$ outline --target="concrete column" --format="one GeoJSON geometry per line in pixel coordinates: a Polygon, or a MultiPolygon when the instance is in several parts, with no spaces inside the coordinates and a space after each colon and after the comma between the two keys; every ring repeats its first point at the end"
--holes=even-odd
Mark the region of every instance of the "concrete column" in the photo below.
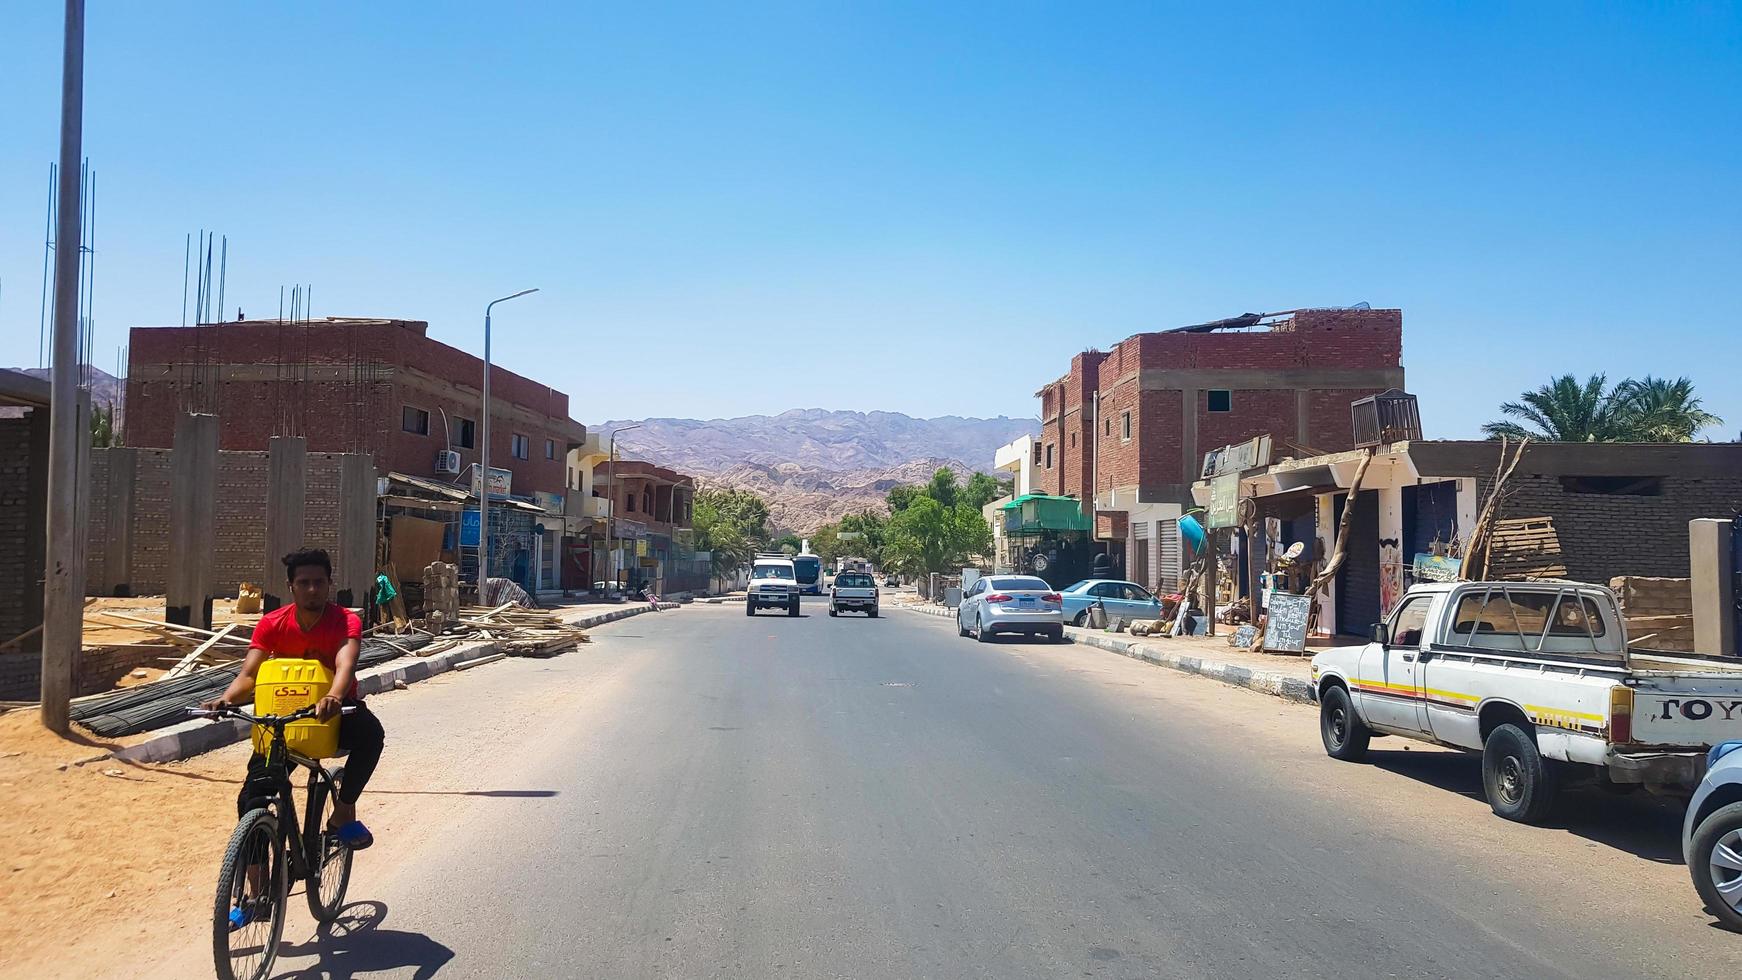
{"type": "Polygon", "coordinates": [[[336,599],[340,604],[353,607],[367,606],[375,574],[377,489],[373,457],[367,454],[349,454],[341,457],[339,554],[335,557],[336,599]]]}
{"type": "Polygon", "coordinates": [[[1733,521],[1728,519],[1694,519],[1689,523],[1691,591],[1694,633],[1694,652],[1709,655],[1738,656],[1736,575],[1735,558],[1731,542],[1733,521]]]}
{"type": "Polygon", "coordinates": [[[218,419],[212,414],[184,414],[177,419],[171,456],[171,490],[169,562],[166,586],[166,621],[208,629],[211,625],[211,585],[213,578],[218,456],[218,419]]]}
{"type": "Polygon", "coordinates": [[[1181,416],[1182,482],[1188,485],[1197,479],[1202,467],[1202,459],[1197,446],[1198,399],[1199,389],[1187,387],[1181,391],[1181,416]]]}
{"type": "Polygon", "coordinates": [[[1403,555],[1402,488],[1398,486],[1384,486],[1377,489],[1379,536],[1379,568],[1381,601],[1380,616],[1386,618],[1401,598],[1404,587],[1403,565],[1413,560],[1413,555],[1403,555]]]}
{"type": "Polygon", "coordinates": [[[1461,477],[1456,480],[1456,521],[1455,536],[1461,542],[1467,542],[1468,537],[1473,530],[1478,517],[1479,505],[1477,480],[1473,477],[1461,477]]]}
{"type": "Polygon", "coordinates": [[[263,611],[272,611],[289,601],[286,570],[282,562],[283,556],[303,547],[305,540],[306,484],[306,438],[275,436],[269,440],[264,561],[261,582],[263,611]]]}
{"type": "Polygon", "coordinates": [[[74,527],[79,530],[75,537],[74,578],[84,595],[89,593],[87,572],[88,568],[91,484],[92,414],[91,396],[89,389],[80,389],[76,405],[77,427],[77,445],[74,514],[74,527]]]}
{"type": "Polygon", "coordinates": [[[1309,420],[1310,407],[1309,390],[1304,388],[1296,388],[1296,443],[1301,446],[1309,446],[1309,420]]]}
{"type": "Polygon", "coordinates": [[[104,595],[131,596],[132,560],[134,544],[134,505],[137,474],[137,451],[130,448],[112,448],[105,451],[108,463],[106,506],[107,539],[102,545],[104,552],[104,578],[95,584],[95,591],[104,595]]]}
{"type": "MultiPolygon", "coordinates": [[[[1335,502],[1338,494],[1326,493],[1316,495],[1316,513],[1315,517],[1317,552],[1319,567],[1329,560],[1335,549],[1335,533],[1337,528],[1335,502]]],[[[1324,585],[1319,602],[1319,615],[1315,625],[1318,630],[1334,635],[1337,627],[1336,616],[1337,583],[1334,577],[1324,585]]]]}

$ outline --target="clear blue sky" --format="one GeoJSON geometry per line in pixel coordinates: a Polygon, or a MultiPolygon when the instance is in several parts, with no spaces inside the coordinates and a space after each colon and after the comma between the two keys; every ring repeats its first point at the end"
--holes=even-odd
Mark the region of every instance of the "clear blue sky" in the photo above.
{"type": "MultiPolygon", "coordinates": [[[[498,308],[497,360],[571,393],[576,418],[730,415],[808,406],[931,414],[1033,415],[1033,390],[1065,371],[1070,354],[1142,331],[1244,312],[1364,302],[1405,310],[1405,364],[1430,436],[1471,436],[1499,402],[1562,371],[1691,376],[1730,434],[1742,428],[1742,10],[1734,5],[1590,4],[751,4],[194,3],[91,0],[85,144],[98,174],[97,361],[110,364],[128,326],[180,321],[183,234],[205,226],[230,235],[229,310],[275,316],[280,284],[314,283],[314,314],[422,317],[441,340],[478,350],[484,301],[532,285],[543,292],[498,308]]],[[[57,148],[59,3],[8,4],[0,37],[0,362],[35,364],[47,167],[57,148]]]]}

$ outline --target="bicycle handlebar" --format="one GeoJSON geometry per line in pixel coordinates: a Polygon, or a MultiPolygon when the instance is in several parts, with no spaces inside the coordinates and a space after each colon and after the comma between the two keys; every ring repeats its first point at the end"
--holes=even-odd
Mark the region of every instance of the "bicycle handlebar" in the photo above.
{"type": "MultiPolygon", "coordinates": [[[[256,716],[236,706],[228,706],[220,709],[210,709],[195,707],[186,709],[189,716],[197,718],[209,718],[215,720],[232,717],[241,719],[256,725],[268,725],[283,724],[314,717],[315,707],[311,706],[288,715],[280,716],[256,716]]],[[[341,706],[341,714],[350,715],[356,710],[356,706],[341,706]]]]}

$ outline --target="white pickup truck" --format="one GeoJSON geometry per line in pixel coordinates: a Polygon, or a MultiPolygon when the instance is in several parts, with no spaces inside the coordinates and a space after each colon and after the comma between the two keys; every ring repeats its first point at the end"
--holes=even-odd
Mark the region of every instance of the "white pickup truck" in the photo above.
{"type": "Polygon", "coordinates": [[[1742,663],[1730,658],[1630,652],[1614,595],[1602,586],[1547,581],[1436,583],[1411,588],[1365,645],[1327,650],[1312,661],[1312,679],[1321,707],[1321,734],[1327,754],[1340,760],[1359,761],[1376,735],[1399,735],[1482,753],[1484,787],[1493,812],[1510,820],[1537,821],[1546,818],[1562,780],[1588,776],[1611,788],[1645,788],[1672,795],[1692,790],[1703,774],[1708,747],[1742,736],[1742,663]]]}
{"type": "Polygon", "coordinates": [[[782,555],[758,555],[753,559],[750,578],[746,590],[746,616],[754,616],[758,609],[771,607],[785,610],[790,618],[800,616],[800,589],[793,560],[782,555]]]}
{"type": "Polygon", "coordinates": [[[844,611],[861,611],[871,618],[878,617],[879,592],[874,579],[867,571],[843,571],[835,576],[829,592],[829,615],[833,617],[844,611]]]}

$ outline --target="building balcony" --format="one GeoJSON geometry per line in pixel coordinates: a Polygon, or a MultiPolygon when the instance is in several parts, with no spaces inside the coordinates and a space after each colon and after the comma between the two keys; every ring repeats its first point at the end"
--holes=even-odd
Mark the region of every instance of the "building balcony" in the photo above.
{"type": "Polygon", "coordinates": [[[606,498],[593,496],[583,491],[570,490],[567,494],[566,513],[572,517],[597,518],[609,518],[611,511],[611,501],[606,498]]]}

